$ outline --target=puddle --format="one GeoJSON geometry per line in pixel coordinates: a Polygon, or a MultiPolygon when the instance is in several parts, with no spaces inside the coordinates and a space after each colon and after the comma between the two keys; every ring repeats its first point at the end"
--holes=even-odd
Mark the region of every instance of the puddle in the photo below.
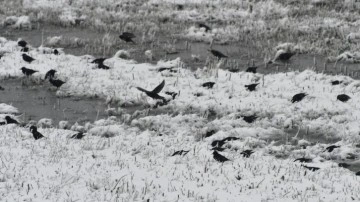
{"type": "MultiPolygon", "coordinates": [[[[139,62],[147,62],[144,52],[149,49],[153,50],[155,62],[161,59],[174,59],[180,56],[184,62],[193,69],[204,67],[206,59],[211,54],[207,51],[210,44],[197,42],[188,42],[187,40],[175,39],[173,37],[157,36],[155,42],[149,42],[141,43],[141,34],[137,32],[136,44],[122,42],[118,37],[119,33],[111,32],[107,33],[112,45],[104,45],[104,37],[105,33],[86,29],[78,27],[67,27],[67,28],[51,25],[45,25],[39,24],[37,29],[29,30],[15,30],[8,28],[0,29],[0,36],[4,36],[11,40],[15,40],[21,38],[29,42],[33,47],[37,47],[41,45],[43,39],[55,36],[62,36],[65,41],[73,37],[77,37],[86,41],[85,45],[74,47],[67,45],[64,50],[67,54],[80,55],[90,54],[96,57],[112,57],[117,50],[124,49],[129,51],[135,60],[139,62]],[[198,55],[199,61],[193,60],[192,55],[198,55]],[[171,48],[175,50],[174,54],[167,54],[171,48]]],[[[255,65],[259,67],[257,72],[266,74],[271,73],[292,71],[297,70],[301,71],[315,66],[317,71],[322,72],[326,61],[326,57],[320,55],[300,54],[293,56],[289,63],[275,64],[264,66],[264,56],[259,53],[256,48],[249,45],[237,42],[226,45],[213,44],[212,48],[220,51],[229,56],[229,58],[224,66],[225,69],[237,69],[241,71],[245,70],[254,61],[255,65]]],[[[340,63],[328,63],[325,73],[334,75],[339,74],[346,74],[359,79],[358,69],[358,65],[354,64],[338,62],[340,63]]]]}
{"type": "Polygon", "coordinates": [[[5,80],[1,81],[0,85],[6,89],[0,92],[1,102],[9,104],[17,108],[21,114],[18,118],[24,122],[28,122],[30,120],[37,120],[44,118],[52,118],[54,126],[57,126],[58,122],[62,120],[67,120],[71,123],[84,123],[88,121],[92,122],[98,119],[105,118],[108,116],[105,112],[106,107],[103,100],[80,98],[58,97],[56,95],[56,90],[47,86],[37,85],[29,87],[21,85],[22,81],[21,79],[13,79],[9,80],[5,80]]]}

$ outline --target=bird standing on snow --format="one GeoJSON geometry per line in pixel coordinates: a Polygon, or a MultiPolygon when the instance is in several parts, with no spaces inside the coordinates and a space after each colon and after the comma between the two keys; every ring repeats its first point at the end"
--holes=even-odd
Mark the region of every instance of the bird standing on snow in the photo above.
{"type": "Polygon", "coordinates": [[[160,93],[163,88],[165,84],[165,80],[163,80],[162,83],[161,83],[151,91],[146,90],[140,87],[135,87],[139,90],[145,93],[146,93],[146,95],[154,99],[160,99],[164,101],[165,103],[166,101],[167,100],[163,97],[157,94],[160,93]]]}
{"type": "Polygon", "coordinates": [[[65,82],[61,80],[57,80],[59,79],[55,80],[51,78],[50,77],[49,81],[52,85],[58,88],[62,86],[65,82]]]}
{"type": "Polygon", "coordinates": [[[298,161],[302,163],[308,163],[312,161],[312,159],[302,157],[302,158],[295,159],[294,162],[298,161]]]}
{"type": "Polygon", "coordinates": [[[205,87],[209,89],[213,88],[213,87],[215,83],[216,82],[206,82],[202,84],[202,87],[205,87]]]}
{"type": "Polygon", "coordinates": [[[18,124],[20,123],[9,116],[5,116],[6,123],[9,124],[18,124]]]}
{"type": "Polygon", "coordinates": [[[37,131],[37,127],[36,126],[32,126],[31,125],[30,130],[33,135],[33,136],[35,139],[36,140],[40,139],[44,137],[41,133],[37,131]]]}
{"type": "Polygon", "coordinates": [[[342,83],[342,81],[336,80],[335,81],[331,81],[331,84],[334,85],[338,85],[342,83]]]}
{"type": "Polygon", "coordinates": [[[347,102],[350,98],[351,100],[351,97],[345,94],[341,94],[337,96],[337,100],[344,102],[347,102]]]}
{"type": "Polygon", "coordinates": [[[216,151],[214,151],[213,154],[214,159],[219,162],[223,163],[224,162],[229,161],[229,159],[223,156],[216,151]]]}
{"type": "Polygon", "coordinates": [[[23,74],[27,76],[29,76],[35,73],[35,72],[39,72],[38,71],[24,67],[21,68],[23,74]]]}
{"type": "Polygon", "coordinates": [[[28,55],[24,53],[23,55],[22,53],[22,56],[23,60],[29,63],[30,63],[35,60],[35,59],[28,55]]]}
{"type": "Polygon", "coordinates": [[[49,78],[49,79],[53,79],[55,76],[55,74],[57,71],[53,69],[49,70],[45,75],[45,79],[44,77],[45,80],[49,78]]]}
{"type": "Polygon", "coordinates": [[[211,28],[208,26],[202,23],[200,23],[198,24],[199,28],[204,28],[205,30],[205,32],[211,31],[211,28]]]}
{"type": "Polygon", "coordinates": [[[305,93],[299,93],[293,96],[291,101],[292,103],[299,102],[306,96],[308,95],[305,93]]]}
{"type": "Polygon", "coordinates": [[[126,43],[131,42],[135,44],[135,43],[132,39],[136,37],[133,33],[127,32],[123,32],[119,37],[120,39],[126,42],[126,43]]]}
{"type": "Polygon", "coordinates": [[[257,67],[255,66],[252,67],[248,67],[246,71],[247,72],[254,73],[255,75],[257,67]]]}
{"type": "Polygon", "coordinates": [[[241,116],[245,122],[246,121],[247,123],[251,123],[255,121],[258,117],[255,115],[251,115],[249,116],[241,116]]]}
{"type": "Polygon", "coordinates": [[[190,150],[186,151],[184,150],[180,150],[175,152],[170,156],[181,155],[185,156],[189,151],[190,150]]]}
{"type": "Polygon", "coordinates": [[[253,83],[255,84],[246,85],[244,86],[248,89],[246,90],[253,91],[255,90],[257,85],[259,85],[259,83],[253,83]]]}
{"type": "Polygon", "coordinates": [[[27,42],[24,40],[20,40],[19,42],[18,40],[18,44],[17,42],[18,46],[19,46],[23,48],[25,48],[27,46],[27,42]]]}
{"type": "Polygon", "coordinates": [[[240,154],[244,155],[242,156],[247,158],[251,157],[249,156],[255,152],[251,150],[246,150],[240,153],[240,154]]]}
{"type": "Polygon", "coordinates": [[[82,132],[78,132],[80,133],[77,133],[71,136],[70,138],[75,139],[81,139],[85,136],[82,132]]]}
{"type": "Polygon", "coordinates": [[[331,152],[336,148],[339,148],[341,146],[332,145],[327,147],[326,148],[324,152],[326,151],[331,152]]]}
{"type": "Polygon", "coordinates": [[[91,63],[100,64],[104,62],[107,58],[96,58],[98,59],[94,59],[91,63]]]}

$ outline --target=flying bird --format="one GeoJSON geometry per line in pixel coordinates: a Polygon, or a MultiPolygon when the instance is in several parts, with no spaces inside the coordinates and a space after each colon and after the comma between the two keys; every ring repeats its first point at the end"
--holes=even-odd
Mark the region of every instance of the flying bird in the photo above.
{"type": "Polygon", "coordinates": [[[331,84],[334,85],[338,85],[342,83],[342,81],[336,80],[335,81],[331,81],[331,84]]]}
{"type": "Polygon", "coordinates": [[[341,146],[332,145],[327,147],[326,148],[324,152],[326,151],[331,152],[336,148],[339,148],[341,146]]]}
{"type": "Polygon", "coordinates": [[[246,71],[247,72],[254,73],[255,74],[258,67],[254,66],[252,67],[248,67],[246,71]]]}
{"type": "Polygon", "coordinates": [[[240,154],[244,155],[242,156],[247,158],[251,157],[249,156],[255,152],[251,150],[246,150],[240,153],[240,154]]]}
{"type": "Polygon", "coordinates": [[[292,103],[299,102],[306,96],[308,95],[305,93],[299,93],[293,96],[291,101],[292,103]]]}
{"type": "Polygon", "coordinates": [[[85,136],[82,132],[78,132],[80,133],[77,133],[71,136],[70,138],[75,139],[81,139],[85,136]]]}
{"type": "Polygon", "coordinates": [[[36,140],[40,139],[44,137],[41,133],[37,131],[37,127],[36,126],[32,126],[31,125],[30,130],[33,135],[33,136],[35,139],[36,140]]]}
{"type": "Polygon", "coordinates": [[[23,40],[19,40],[21,41],[18,41],[17,45],[18,43],[18,46],[25,48],[27,46],[27,42],[23,40]]]}
{"type": "Polygon", "coordinates": [[[190,150],[186,151],[184,150],[180,150],[175,152],[170,156],[181,155],[185,156],[189,151],[190,150]]]}
{"type": "Polygon", "coordinates": [[[337,100],[344,102],[347,102],[350,98],[351,100],[351,97],[345,94],[341,94],[337,96],[337,100]]]}
{"type": "Polygon", "coordinates": [[[216,151],[214,151],[213,154],[214,159],[219,162],[223,163],[224,162],[229,161],[229,159],[224,156],[223,156],[216,151]]]}
{"type": "Polygon", "coordinates": [[[55,74],[57,71],[53,69],[49,70],[45,75],[45,79],[44,77],[45,81],[47,79],[53,79],[55,76],[55,74]]]}
{"type": "Polygon", "coordinates": [[[5,116],[6,123],[9,124],[19,124],[19,122],[9,116],[5,116]]]}
{"type": "Polygon", "coordinates": [[[295,159],[294,162],[298,161],[302,163],[308,163],[312,161],[312,159],[302,157],[302,158],[295,159]]]}
{"type": "Polygon", "coordinates": [[[217,57],[219,61],[221,58],[225,58],[229,57],[225,55],[219,51],[218,50],[210,49],[211,50],[207,50],[209,51],[216,57],[217,57]]]}
{"type": "Polygon", "coordinates": [[[29,63],[30,63],[35,60],[35,59],[28,55],[24,53],[22,55],[23,60],[29,63]]]}
{"type": "Polygon", "coordinates": [[[253,123],[258,117],[255,115],[252,115],[248,116],[242,116],[243,120],[247,122],[248,123],[253,123]]]}
{"type": "Polygon", "coordinates": [[[202,84],[202,87],[205,87],[209,89],[213,88],[213,87],[215,83],[216,82],[206,82],[202,84]]]}
{"type": "Polygon", "coordinates": [[[140,87],[135,87],[139,90],[145,93],[146,93],[146,95],[154,99],[160,99],[164,101],[165,103],[166,101],[167,100],[163,97],[157,94],[160,93],[163,88],[165,84],[165,80],[163,80],[160,84],[151,91],[146,90],[140,87]]]}
{"type": "Polygon", "coordinates": [[[65,82],[61,80],[57,79],[55,80],[51,78],[49,80],[52,85],[58,88],[62,86],[65,82]]]}
{"type": "Polygon", "coordinates": [[[205,28],[205,32],[211,31],[211,28],[208,26],[202,23],[200,23],[197,25],[201,28],[205,28]]]}
{"type": "Polygon", "coordinates": [[[246,90],[253,91],[257,88],[255,87],[260,83],[253,83],[255,84],[246,85],[244,86],[248,89],[246,90]]]}
{"type": "Polygon", "coordinates": [[[304,167],[310,170],[311,171],[316,171],[320,169],[321,168],[316,167],[312,167],[303,165],[303,167],[304,167]]]}
{"type": "Polygon", "coordinates": [[[126,43],[131,42],[135,44],[135,43],[132,39],[136,37],[133,33],[125,32],[123,32],[119,37],[120,39],[126,42],[126,43]]]}
{"type": "Polygon", "coordinates": [[[215,140],[211,143],[212,147],[222,147],[226,142],[235,140],[239,140],[241,138],[233,137],[227,137],[221,140],[215,140]]]}

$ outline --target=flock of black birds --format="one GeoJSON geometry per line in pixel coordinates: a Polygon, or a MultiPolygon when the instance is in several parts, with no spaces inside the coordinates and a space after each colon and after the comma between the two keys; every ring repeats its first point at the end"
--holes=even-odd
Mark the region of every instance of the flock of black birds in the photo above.
{"type": "MultiPolygon", "coordinates": [[[[213,152],[213,158],[217,161],[223,163],[230,160],[219,153],[225,150],[224,145],[228,142],[240,139],[236,137],[228,137],[221,140],[214,140],[211,144],[213,152]]],[[[159,94],[166,84],[164,79],[160,84],[150,91],[140,87],[136,87],[139,91],[143,92],[148,96],[156,100],[162,100],[163,104],[167,104],[169,101],[159,94]]],[[[54,79],[57,71],[51,68],[46,74],[44,79],[49,81],[54,86],[57,88],[61,87],[65,82],[58,79],[54,79]]],[[[272,61],[267,62],[270,64],[277,60],[287,61],[296,53],[290,52],[282,52],[272,61]]],[[[136,44],[133,39],[137,37],[132,33],[128,32],[124,32],[118,37],[127,43],[129,42],[136,44]]],[[[103,63],[108,58],[97,58],[92,61],[93,64],[97,64],[99,69],[111,69],[103,63]]],[[[30,132],[32,133],[35,140],[43,138],[45,137],[38,131],[36,126],[30,126],[30,132]]],[[[209,49],[208,51],[219,60],[227,58],[229,57],[217,50],[209,49]]],[[[304,93],[298,93],[293,96],[291,100],[292,103],[299,102],[309,94],[304,93]]],[[[253,123],[258,118],[255,114],[248,116],[241,116],[246,123],[253,123]]],[[[23,74],[28,77],[39,71],[23,67],[21,69],[23,74]]],[[[26,41],[20,39],[18,46],[22,47],[21,52],[29,52],[29,48],[26,41]]],[[[5,116],[5,122],[0,122],[0,125],[7,124],[20,124],[18,122],[9,116],[5,116]]],[[[31,63],[36,60],[27,54],[23,53],[22,58],[25,62],[31,63]]],[[[337,99],[343,102],[347,102],[351,97],[345,94],[337,95],[337,99]]],[[[255,152],[252,150],[245,150],[240,153],[243,157],[248,158],[255,152]]],[[[255,83],[244,86],[249,91],[255,91],[259,83],[255,83]]],[[[209,89],[213,88],[216,82],[205,82],[201,86],[209,89]]],[[[247,67],[246,72],[257,74],[257,66],[247,67]]],[[[312,159],[306,158],[299,158],[294,160],[303,163],[307,163],[312,162],[312,159]]],[[[173,152],[172,156],[179,155],[186,155],[189,151],[183,150],[173,152]]],[[[80,139],[84,137],[83,133],[79,132],[71,136],[71,138],[80,139]]],[[[198,27],[203,28],[207,32],[212,30],[209,26],[200,23],[198,27]]],[[[333,145],[326,148],[325,151],[332,152],[335,148],[339,148],[340,146],[333,145]]],[[[320,168],[302,165],[306,168],[312,171],[320,170],[320,168]]],[[[213,130],[205,134],[205,138],[210,137],[217,132],[213,130]]],[[[173,99],[179,94],[172,92],[165,92],[166,94],[171,95],[173,99]]],[[[159,68],[159,72],[166,70],[173,71],[177,71],[170,68],[159,68]]],[[[338,85],[343,82],[337,80],[330,83],[333,85],[338,85]]],[[[349,165],[345,163],[340,163],[339,167],[348,167],[349,165]]],[[[56,48],[53,53],[56,55],[60,54],[56,48]]],[[[1,87],[0,85],[0,90],[5,90],[1,87]]],[[[356,175],[360,175],[359,171],[356,175]]]]}

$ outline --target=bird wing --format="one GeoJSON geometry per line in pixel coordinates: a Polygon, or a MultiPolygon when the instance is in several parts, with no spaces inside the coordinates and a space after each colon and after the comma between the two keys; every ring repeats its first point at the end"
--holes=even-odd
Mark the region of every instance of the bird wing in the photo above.
{"type": "Polygon", "coordinates": [[[146,93],[150,91],[148,91],[140,87],[136,87],[137,89],[141,91],[146,93]]]}
{"type": "Polygon", "coordinates": [[[152,92],[157,94],[160,93],[160,92],[163,88],[165,84],[165,80],[163,80],[162,83],[161,83],[155,88],[154,88],[152,92]]]}

